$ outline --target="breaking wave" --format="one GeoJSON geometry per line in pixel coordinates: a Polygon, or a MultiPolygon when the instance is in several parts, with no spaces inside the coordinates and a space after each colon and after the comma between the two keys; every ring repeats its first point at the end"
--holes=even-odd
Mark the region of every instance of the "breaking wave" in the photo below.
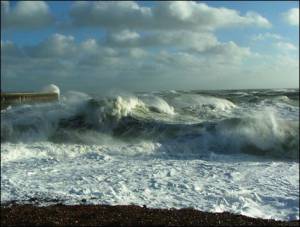
{"type": "MultiPolygon", "coordinates": [[[[67,205],[84,204],[134,204],[157,208],[180,208],[189,207],[210,212],[229,212],[268,219],[291,220],[299,220],[299,89],[263,90],[199,91],[170,91],[128,94],[113,94],[108,97],[102,97],[73,91],[60,94],[59,102],[12,106],[1,111],[1,203],[34,203],[42,205],[51,205],[59,202],[67,205]]],[[[53,86],[45,91],[55,91],[53,86]]]]}
{"type": "MultiPolygon", "coordinates": [[[[280,116],[274,108],[252,108],[246,105],[248,109],[228,99],[207,94],[189,94],[177,92],[171,92],[160,95],[147,94],[137,95],[118,96],[100,99],[95,99],[86,94],[77,92],[70,92],[62,96],[60,102],[17,106],[6,110],[1,113],[1,142],[15,142],[48,141],[62,143],[102,144],[109,139],[110,143],[114,141],[132,142],[148,141],[161,144],[161,149],[172,155],[179,154],[204,156],[213,152],[229,154],[236,153],[242,153],[275,158],[299,160],[299,118],[286,119],[280,116]]],[[[271,96],[271,101],[289,102],[288,96],[271,96]]],[[[235,93],[245,98],[247,94],[235,93]]],[[[260,99],[255,105],[261,105],[260,99]]],[[[297,107],[291,106],[295,112],[297,107]]]]}

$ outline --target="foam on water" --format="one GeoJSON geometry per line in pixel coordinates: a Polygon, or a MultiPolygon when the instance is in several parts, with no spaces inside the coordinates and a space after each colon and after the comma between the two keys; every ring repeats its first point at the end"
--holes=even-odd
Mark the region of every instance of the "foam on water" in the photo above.
{"type": "Polygon", "coordinates": [[[1,190],[1,202],[16,200],[22,201],[34,198],[46,201],[52,199],[62,200],[67,204],[80,204],[82,199],[86,199],[88,203],[121,204],[132,204],[145,205],[149,207],[172,208],[193,207],[200,210],[216,212],[228,211],[255,217],[289,220],[299,219],[299,187],[298,162],[280,162],[266,161],[262,162],[250,156],[227,156],[215,154],[206,159],[175,159],[171,157],[156,155],[162,144],[147,143],[107,146],[64,144],[47,143],[19,144],[3,144],[1,155],[1,190]],[[146,157],[145,153],[152,157],[146,157]]]}
{"type": "Polygon", "coordinates": [[[184,108],[190,107],[195,108],[199,108],[210,107],[212,110],[217,111],[223,111],[227,109],[230,109],[236,106],[234,104],[228,100],[225,99],[208,96],[199,95],[195,94],[185,94],[174,98],[173,103],[177,106],[184,108]]]}
{"type": "Polygon", "coordinates": [[[162,113],[170,114],[171,115],[175,115],[174,108],[168,104],[165,100],[159,97],[151,95],[143,95],[141,98],[146,105],[152,110],[162,113]]]}
{"type": "Polygon", "coordinates": [[[91,204],[130,204],[145,205],[149,207],[170,208],[193,207],[200,210],[216,212],[226,211],[256,217],[290,220],[299,219],[299,107],[292,102],[300,102],[293,90],[271,91],[253,91],[209,92],[201,94],[176,91],[134,95],[119,95],[99,99],[95,99],[85,93],[69,92],[62,95],[59,102],[30,105],[15,106],[1,112],[1,202],[17,201],[23,202],[35,197],[44,205],[49,204],[51,200],[56,199],[66,204],[78,204],[84,199],[91,204]]]}

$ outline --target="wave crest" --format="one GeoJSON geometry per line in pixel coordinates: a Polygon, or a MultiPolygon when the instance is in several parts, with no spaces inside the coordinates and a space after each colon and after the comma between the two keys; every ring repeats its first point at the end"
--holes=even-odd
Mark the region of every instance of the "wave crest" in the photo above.
{"type": "Polygon", "coordinates": [[[59,103],[47,103],[35,105],[23,105],[9,109],[1,114],[1,142],[48,141],[59,143],[102,143],[104,134],[114,140],[133,141],[142,141],[146,140],[159,143],[164,147],[168,147],[172,144],[177,144],[171,151],[177,153],[178,147],[182,147],[180,152],[184,150],[191,154],[202,155],[210,152],[227,153],[248,153],[261,156],[287,158],[298,160],[299,156],[299,119],[288,120],[276,115],[272,110],[260,110],[254,109],[247,114],[239,110],[238,115],[228,115],[224,118],[212,118],[211,114],[220,114],[238,106],[225,99],[198,95],[176,94],[172,97],[159,97],[155,95],[127,96],[119,96],[97,100],[83,93],[73,92],[63,96],[59,103]],[[189,122],[186,117],[189,112],[185,111],[185,107],[191,107],[192,103],[199,114],[204,108],[209,116],[200,115],[204,120],[189,122]],[[180,104],[183,109],[179,109],[180,104]]]}

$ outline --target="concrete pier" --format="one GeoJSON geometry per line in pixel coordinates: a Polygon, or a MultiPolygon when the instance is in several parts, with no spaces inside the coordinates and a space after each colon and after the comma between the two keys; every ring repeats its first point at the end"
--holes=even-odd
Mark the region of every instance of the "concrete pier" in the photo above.
{"type": "Polygon", "coordinates": [[[59,94],[55,93],[30,93],[2,93],[1,91],[1,109],[3,109],[9,106],[10,105],[15,105],[27,103],[50,102],[53,101],[57,101],[59,98],[59,94]]]}

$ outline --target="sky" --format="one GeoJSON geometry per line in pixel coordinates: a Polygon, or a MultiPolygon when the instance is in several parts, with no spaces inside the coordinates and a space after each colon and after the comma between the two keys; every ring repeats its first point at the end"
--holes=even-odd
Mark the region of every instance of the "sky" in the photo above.
{"type": "Polygon", "coordinates": [[[248,1],[169,1],[163,2],[139,1],[79,1],[1,1],[1,91],[36,91],[49,84],[56,84],[62,91],[73,90],[95,93],[109,92],[111,90],[138,91],[151,91],[177,89],[181,90],[244,89],[269,88],[299,88],[299,1],[248,1]]]}

